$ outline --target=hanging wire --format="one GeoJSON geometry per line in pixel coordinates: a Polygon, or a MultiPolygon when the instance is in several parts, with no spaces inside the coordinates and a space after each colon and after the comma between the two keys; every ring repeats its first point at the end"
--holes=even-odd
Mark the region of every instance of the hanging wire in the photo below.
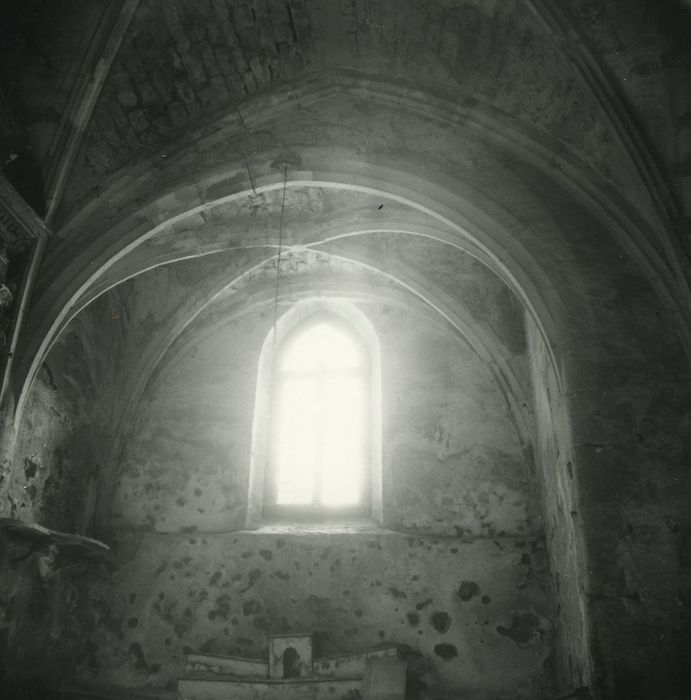
{"type": "Polygon", "coordinates": [[[278,240],[278,250],[276,272],[276,277],[274,301],[274,310],[273,329],[274,341],[276,336],[278,308],[279,293],[281,264],[282,259],[283,225],[287,184],[287,179],[288,165],[284,164],[284,176],[282,198],[279,221],[278,240]]]}

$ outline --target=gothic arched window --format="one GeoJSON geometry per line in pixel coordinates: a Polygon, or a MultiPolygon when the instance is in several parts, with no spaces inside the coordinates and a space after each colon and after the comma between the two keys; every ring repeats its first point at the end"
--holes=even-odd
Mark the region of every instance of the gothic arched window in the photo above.
{"type": "MultiPolygon", "coordinates": [[[[261,519],[295,520],[377,516],[380,509],[381,474],[378,459],[379,403],[378,346],[374,350],[371,326],[363,333],[363,325],[332,311],[333,304],[320,304],[312,314],[313,305],[308,304],[283,319],[280,328],[272,331],[266,342],[260,367],[255,421],[253,479],[250,488],[249,521],[258,509],[251,496],[261,497],[261,519]]],[[[351,317],[361,321],[359,311],[347,304],[351,317]]],[[[342,312],[344,306],[337,303],[335,307],[342,312]]]]}

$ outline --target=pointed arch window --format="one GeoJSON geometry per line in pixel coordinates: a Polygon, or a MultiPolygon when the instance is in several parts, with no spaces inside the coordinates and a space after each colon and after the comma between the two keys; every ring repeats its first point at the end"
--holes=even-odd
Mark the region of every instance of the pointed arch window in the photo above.
{"type": "Polygon", "coordinates": [[[248,521],[256,523],[259,509],[255,499],[261,498],[261,520],[294,520],[375,517],[380,509],[379,418],[379,381],[378,348],[371,327],[362,325],[361,313],[348,304],[307,304],[297,306],[268,337],[260,360],[254,442],[254,463],[252,467],[248,521]]]}
{"type": "Polygon", "coordinates": [[[362,342],[346,324],[332,316],[320,315],[301,324],[284,340],[276,358],[272,403],[270,433],[269,470],[265,509],[279,515],[287,512],[332,510],[361,512],[367,508],[368,474],[366,469],[368,412],[367,400],[369,377],[368,359],[362,342]]]}

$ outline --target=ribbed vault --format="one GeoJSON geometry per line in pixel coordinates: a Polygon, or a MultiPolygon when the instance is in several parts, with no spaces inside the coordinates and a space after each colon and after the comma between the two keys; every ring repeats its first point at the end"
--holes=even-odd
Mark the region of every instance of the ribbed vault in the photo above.
{"type": "MultiPolygon", "coordinates": [[[[122,0],[74,5],[66,32],[49,45],[57,60],[40,65],[32,58],[14,79],[6,61],[0,87],[18,86],[11,109],[0,112],[3,156],[14,184],[44,215],[10,347],[1,481],[10,515],[58,529],[109,536],[120,547],[116,582],[101,580],[89,592],[98,662],[70,646],[75,673],[134,686],[144,670],[161,687],[175,675],[186,634],[200,641],[210,623],[229,615],[200,597],[177,618],[128,593],[155,625],[146,631],[134,615],[125,629],[107,616],[104,600],[122,600],[130,585],[146,592],[180,551],[172,569],[191,577],[227,555],[239,572],[245,566],[235,544],[266,535],[243,532],[256,351],[270,332],[273,318],[303,298],[345,298],[375,319],[387,344],[390,376],[383,425],[391,503],[384,556],[406,580],[404,537],[413,532],[423,553],[420,574],[431,591],[437,565],[455,589],[434,589],[462,612],[449,632],[459,644],[465,633],[473,651],[461,667],[424,638],[436,693],[519,697],[590,687],[606,698],[678,697],[687,686],[688,622],[678,612],[688,606],[691,475],[688,473],[691,299],[680,233],[689,189],[684,189],[688,94],[671,99],[656,76],[681,69],[668,41],[632,45],[646,19],[663,10],[630,15],[615,32],[610,3],[598,15],[590,2],[122,0]],[[480,573],[498,592],[481,598],[455,581],[457,570],[477,572],[476,561],[493,563],[480,573]],[[140,640],[160,629],[173,629],[161,664],[145,664],[140,640]],[[651,104],[670,98],[664,115],[655,108],[631,109],[635,89],[622,85],[629,68],[651,104]],[[492,598],[504,616],[484,638],[492,598]],[[639,52],[654,44],[657,58],[643,61],[639,52]],[[477,631],[460,626],[477,615],[477,631]]],[[[417,644],[417,614],[394,585],[371,617],[417,644]]],[[[287,627],[318,623],[327,601],[341,596],[339,572],[319,596],[295,603],[287,627]]],[[[382,632],[345,604],[329,623],[347,646],[349,629],[357,640],[383,640],[382,632]]],[[[237,600],[250,607],[237,624],[241,640],[268,628],[254,601],[242,598],[259,579],[230,579],[237,600]]],[[[257,585],[290,608],[283,570],[257,585]]],[[[228,653],[228,627],[209,643],[228,653]]],[[[312,560],[309,541],[296,536],[293,547],[312,560]]],[[[22,56],[22,34],[7,50],[22,56]]]]}

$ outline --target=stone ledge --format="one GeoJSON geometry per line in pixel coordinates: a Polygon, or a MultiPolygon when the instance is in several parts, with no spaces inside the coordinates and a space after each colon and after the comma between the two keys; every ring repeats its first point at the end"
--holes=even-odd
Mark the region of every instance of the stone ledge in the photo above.
{"type": "Polygon", "coordinates": [[[351,520],[339,520],[320,522],[270,521],[264,523],[256,528],[236,531],[241,534],[304,534],[308,535],[315,534],[363,534],[367,535],[378,534],[399,534],[394,531],[384,527],[372,519],[353,519],[351,520]]]}

